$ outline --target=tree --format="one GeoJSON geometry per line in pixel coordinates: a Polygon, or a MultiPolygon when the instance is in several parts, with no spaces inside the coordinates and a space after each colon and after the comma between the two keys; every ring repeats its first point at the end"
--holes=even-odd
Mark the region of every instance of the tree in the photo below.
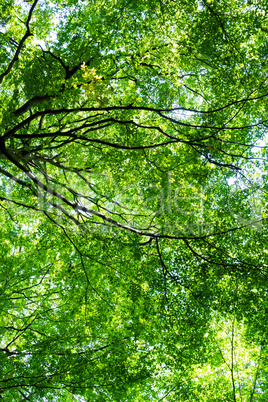
{"type": "Polygon", "coordinates": [[[5,401],[28,400],[161,401],[266,400],[267,327],[265,322],[267,285],[266,151],[267,101],[266,43],[267,23],[265,16],[267,6],[263,2],[171,0],[165,1],[64,1],[59,0],[26,2],[10,0],[1,5],[0,94],[2,104],[0,150],[2,242],[1,259],[1,367],[0,394],[5,401]]]}

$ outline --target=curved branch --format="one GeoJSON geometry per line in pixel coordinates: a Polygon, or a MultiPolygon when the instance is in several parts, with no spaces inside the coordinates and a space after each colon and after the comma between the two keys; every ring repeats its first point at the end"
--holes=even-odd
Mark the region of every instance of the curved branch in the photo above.
{"type": "Polygon", "coordinates": [[[0,84],[2,83],[4,78],[9,74],[13,66],[18,59],[19,57],[19,55],[22,49],[24,44],[28,37],[32,36],[31,32],[30,31],[30,23],[32,16],[34,10],[39,0],[35,0],[31,7],[26,23],[26,32],[20,41],[16,50],[15,54],[13,58],[10,62],[7,68],[0,76],[0,84]]]}

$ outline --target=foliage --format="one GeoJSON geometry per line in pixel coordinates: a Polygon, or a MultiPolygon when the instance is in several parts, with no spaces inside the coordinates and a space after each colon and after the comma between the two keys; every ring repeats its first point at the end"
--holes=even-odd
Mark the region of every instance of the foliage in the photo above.
{"type": "Polygon", "coordinates": [[[6,401],[161,401],[267,401],[267,274],[267,95],[267,3],[262,1],[224,0],[135,1],[7,0],[0,5],[0,94],[1,102],[0,173],[1,227],[0,276],[1,330],[0,397],[6,401]]]}

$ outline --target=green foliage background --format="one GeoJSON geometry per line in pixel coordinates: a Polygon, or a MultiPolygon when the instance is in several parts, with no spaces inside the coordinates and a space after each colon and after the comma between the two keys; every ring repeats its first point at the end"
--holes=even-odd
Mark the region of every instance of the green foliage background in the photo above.
{"type": "Polygon", "coordinates": [[[242,0],[199,1],[193,0],[42,1],[5,0],[0,3],[0,98],[1,105],[0,168],[1,243],[0,256],[0,399],[7,401],[235,401],[267,401],[268,326],[267,321],[267,96],[267,2],[242,0]]]}

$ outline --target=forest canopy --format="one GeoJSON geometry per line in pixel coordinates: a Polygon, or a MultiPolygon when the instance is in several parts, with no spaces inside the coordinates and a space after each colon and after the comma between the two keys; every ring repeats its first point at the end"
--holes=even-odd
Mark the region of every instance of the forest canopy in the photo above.
{"type": "Polygon", "coordinates": [[[5,0],[0,3],[0,115],[1,125],[0,148],[0,277],[0,399],[5,401],[192,401],[251,402],[268,400],[268,332],[267,201],[268,197],[267,162],[268,91],[267,62],[268,2],[259,0],[34,0],[5,0]]]}

